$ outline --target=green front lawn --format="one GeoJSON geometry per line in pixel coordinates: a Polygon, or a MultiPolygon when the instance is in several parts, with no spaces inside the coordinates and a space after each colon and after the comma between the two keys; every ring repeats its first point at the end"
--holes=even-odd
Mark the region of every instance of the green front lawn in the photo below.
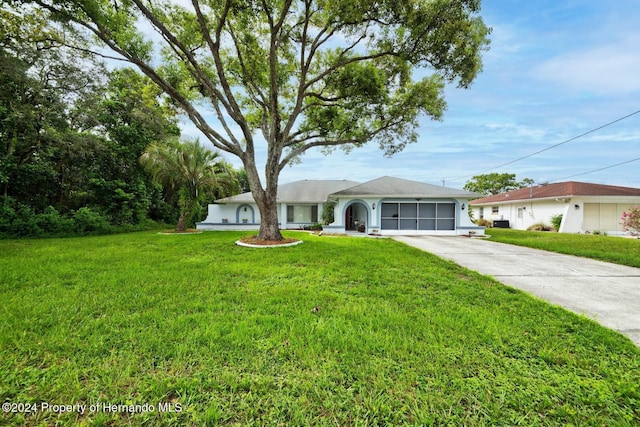
{"type": "Polygon", "coordinates": [[[291,248],[255,249],[233,246],[240,233],[212,232],[196,235],[162,235],[147,233],[84,238],[0,241],[0,400],[17,404],[37,404],[38,413],[2,413],[0,424],[21,425],[261,425],[599,425],[634,426],[640,421],[640,350],[622,335],[442,259],[387,239],[320,237],[299,233],[285,233],[305,240],[303,244],[291,248]],[[51,405],[42,412],[43,404],[87,405],[84,413],[55,414],[51,405]]]}
{"type": "Polygon", "coordinates": [[[570,234],[550,232],[528,231],[492,228],[486,229],[485,233],[491,236],[492,241],[507,243],[589,258],[640,268],[640,239],[636,239],[599,235],[570,234]]]}

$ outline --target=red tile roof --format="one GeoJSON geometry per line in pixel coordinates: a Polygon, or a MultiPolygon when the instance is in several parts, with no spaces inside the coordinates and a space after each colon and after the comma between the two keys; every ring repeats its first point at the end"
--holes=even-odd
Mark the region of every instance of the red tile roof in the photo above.
{"type": "Polygon", "coordinates": [[[581,196],[640,196],[640,188],[635,188],[616,186],[571,181],[565,182],[529,187],[478,199],[470,202],[472,205],[504,202],[516,200],[541,199],[550,198],[581,196]]]}

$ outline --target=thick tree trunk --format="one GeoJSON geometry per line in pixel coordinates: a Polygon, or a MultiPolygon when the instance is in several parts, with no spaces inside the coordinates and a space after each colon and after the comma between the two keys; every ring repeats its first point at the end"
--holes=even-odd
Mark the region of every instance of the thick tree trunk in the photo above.
{"type": "Polygon", "coordinates": [[[278,223],[276,194],[270,195],[265,193],[262,201],[257,201],[258,207],[260,211],[261,221],[258,239],[264,240],[277,241],[283,240],[278,223]]]}
{"type": "MultiPolygon", "coordinates": [[[[276,161],[268,162],[266,170],[266,187],[263,187],[256,168],[253,152],[251,150],[243,159],[251,192],[260,212],[260,226],[259,233],[257,237],[262,240],[277,241],[283,240],[278,223],[277,200],[277,192],[279,171],[276,161]]],[[[271,156],[275,159],[279,159],[279,156],[271,156]]]]}

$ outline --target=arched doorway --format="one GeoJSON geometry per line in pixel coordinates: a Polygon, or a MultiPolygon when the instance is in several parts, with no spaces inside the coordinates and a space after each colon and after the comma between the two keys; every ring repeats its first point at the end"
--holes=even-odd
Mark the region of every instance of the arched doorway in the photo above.
{"type": "Polygon", "coordinates": [[[252,206],[247,204],[243,204],[238,207],[236,213],[236,223],[251,223],[251,224],[255,223],[255,214],[254,210],[252,206]]]}
{"type": "Polygon", "coordinates": [[[345,231],[367,233],[368,215],[368,211],[367,207],[364,203],[358,202],[353,202],[346,207],[345,212],[345,231]]]}

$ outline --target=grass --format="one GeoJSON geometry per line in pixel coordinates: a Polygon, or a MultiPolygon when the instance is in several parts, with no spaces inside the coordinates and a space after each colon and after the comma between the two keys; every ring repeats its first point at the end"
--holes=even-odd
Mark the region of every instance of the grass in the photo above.
{"type": "Polygon", "coordinates": [[[602,425],[633,426],[640,422],[640,350],[622,335],[442,259],[390,240],[311,236],[292,232],[285,235],[305,240],[301,246],[273,249],[250,249],[232,245],[242,234],[230,232],[216,232],[193,235],[160,235],[152,233],[61,239],[0,241],[0,401],[38,405],[38,413],[1,413],[0,425],[139,425],[184,426],[219,425],[315,425],[348,426],[383,425],[602,425]],[[86,413],[42,411],[42,404],[87,404],[86,413]]]}
{"type": "Polygon", "coordinates": [[[507,243],[589,258],[640,268],[640,239],[635,239],[598,235],[571,234],[492,228],[486,230],[486,234],[490,235],[492,241],[507,243]]]}

